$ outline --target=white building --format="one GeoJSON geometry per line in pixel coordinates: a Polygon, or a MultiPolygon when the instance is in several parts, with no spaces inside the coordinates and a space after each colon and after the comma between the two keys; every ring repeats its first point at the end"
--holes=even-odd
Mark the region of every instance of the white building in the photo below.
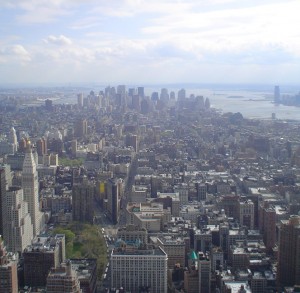
{"type": "Polygon", "coordinates": [[[167,292],[167,254],[160,248],[156,249],[140,250],[142,249],[128,250],[120,248],[113,250],[111,257],[111,288],[118,288],[123,287],[125,291],[138,292],[142,288],[149,288],[151,293],[160,293],[167,292]]]}
{"type": "Polygon", "coordinates": [[[38,183],[38,174],[36,168],[36,163],[33,156],[31,149],[31,145],[29,142],[27,148],[23,165],[22,176],[22,186],[24,193],[24,199],[28,204],[28,208],[33,226],[33,235],[35,236],[39,234],[43,228],[43,221],[42,213],[40,210],[39,204],[38,183]]]}
{"type": "Polygon", "coordinates": [[[31,218],[28,209],[28,203],[24,201],[23,193],[23,189],[16,187],[11,187],[6,192],[2,202],[3,204],[3,236],[6,242],[6,245],[9,251],[16,252],[22,252],[27,246],[31,244],[31,240],[33,239],[33,226],[31,222],[31,218]]]}

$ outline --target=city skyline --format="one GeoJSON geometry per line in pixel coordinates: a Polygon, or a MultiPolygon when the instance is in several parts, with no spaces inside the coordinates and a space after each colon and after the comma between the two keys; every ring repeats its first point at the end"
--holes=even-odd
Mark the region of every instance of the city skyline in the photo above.
{"type": "Polygon", "coordinates": [[[0,1],[2,8],[1,26],[0,77],[2,84],[95,82],[110,83],[176,83],[181,82],[204,83],[265,83],[272,84],[297,83],[300,65],[299,19],[297,13],[300,7],[299,1],[287,1],[277,0],[255,1],[218,0],[208,1],[144,1],[140,0],[112,1],[73,1],[67,0],[45,1],[27,0],[23,1],[0,1]]]}

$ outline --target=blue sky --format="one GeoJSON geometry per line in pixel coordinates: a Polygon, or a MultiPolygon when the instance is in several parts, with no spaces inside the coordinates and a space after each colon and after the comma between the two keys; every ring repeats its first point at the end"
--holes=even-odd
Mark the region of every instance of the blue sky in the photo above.
{"type": "Polygon", "coordinates": [[[300,69],[300,0],[294,0],[161,0],[8,0],[0,0],[0,83],[56,83],[85,82],[150,84],[187,82],[196,83],[266,83],[270,84],[299,83],[300,69]]]}

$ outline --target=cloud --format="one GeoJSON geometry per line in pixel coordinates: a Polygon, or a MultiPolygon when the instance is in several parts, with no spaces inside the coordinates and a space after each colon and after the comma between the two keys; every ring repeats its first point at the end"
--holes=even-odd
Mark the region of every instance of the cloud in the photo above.
{"type": "Polygon", "coordinates": [[[67,38],[66,36],[62,35],[56,37],[56,36],[51,35],[47,37],[44,41],[45,43],[57,45],[62,46],[69,45],[73,44],[72,43],[71,39],[67,38]]]}
{"type": "Polygon", "coordinates": [[[20,61],[22,64],[27,63],[32,59],[29,53],[22,45],[17,44],[15,45],[7,46],[1,49],[0,52],[0,57],[1,62],[5,63],[11,61],[20,61]]]}

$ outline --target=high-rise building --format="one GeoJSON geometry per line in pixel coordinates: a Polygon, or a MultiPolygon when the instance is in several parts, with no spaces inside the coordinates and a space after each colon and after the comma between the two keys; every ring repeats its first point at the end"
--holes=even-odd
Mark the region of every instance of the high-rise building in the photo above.
{"type": "Polygon", "coordinates": [[[135,152],[138,152],[138,137],[137,135],[129,134],[127,136],[126,134],[125,143],[126,147],[131,146],[132,146],[135,152]]]}
{"type": "Polygon", "coordinates": [[[94,215],[94,208],[95,190],[95,186],[92,184],[85,181],[83,184],[75,184],[72,189],[72,210],[73,220],[76,221],[86,222],[93,223],[94,215]]]}
{"type": "Polygon", "coordinates": [[[80,283],[76,272],[72,267],[70,261],[67,261],[67,262],[56,268],[52,268],[47,278],[47,284],[46,289],[48,293],[62,293],[60,292],[69,293],[81,293],[80,287],[80,283]]]}
{"type": "Polygon", "coordinates": [[[5,197],[6,189],[6,184],[5,169],[0,167],[0,235],[3,235],[3,202],[5,197]]]}
{"type": "Polygon", "coordinates": [[[114,224],[118,223],[119,218],[120,204],[119,188],[118,184],[117,179],[113,178],[111,178],[107,180],[107,207],[108,213],[111,219],[114,224]]]}
{"type": "Polygon", "coordinates": [[[270,252],[274,247],[276,243],[276,212],[274,207],[267,202],[262,202],[259,208],[259,227],[261,232],[263,236],[263,240],[267,250],[268,251],[270,252]]]}
{"type": "Polygon", "coordinates": [[[28,203],[24,201],[23,189],[16,187],[10,187],[6,192],[2,202],[3,204],[3,235],[7,245],[9,251],[16,253],[17,252],[22,253],[25,248],[30,244],[33,237],[33,226],[31,222],[31,218],[28,209],[28,203]]]}
{"type": "Polygon", "coordinates": [[[22,185],[24,196],[24,200],[28,203],[28,207],[29,213],[31,217],[31,221],[33,225],[33,236],[38,235],[43,229],[43,218],[42,213],[40,210],[39,202],[38,183],[38,174],[36,168],[36,163],[33,156],[30,141],[27,146],[25,157],[23,165],[22,176],[22,185]]]}
{"type": "Polygon", "coordinates": [[[278,253],[279,251],[278,266],[278,272],[277,276],[278,278],[278,282],[281,287],[289,286],[293,286],[296,284],[300,284],[300,227],[300,216],[292,215],[289,220],[282,220],[281,225],[279,231],[279,246],[278,253]]]}
{"type": "Polygon", "coordinates": [[[158,293],[167,292],[167,254],[161,248],[155,249],[135,249],[131,246],[128,250],[125,248],[114,249],[111,256],[111,288],[124,288],[127,293],[127,291],[136,292],[147,292],[146,290],[151,290],[148,292],[158,293]]]}
{"type": "Polygon", "coordinates": [[[83,94],[81,93],[77,95],[77,104],[79,108],[83,108],[83,94]]]}
{"type": "Polygon", "coordinates": [[[186,97],[186,93],[185,89],[182,89],[178,91],[178,100],[184,100],[186,97]]]}
{"type": "Polygon", "coordinates": [[[18,143],[17,138],[16,131],[14,127],[12,127],[9,134],[9,141],[13,146],[14,151],[15,153],[18,149],[18,143]]]}
{"type": "Polygon", "coordinates": [[[279,103],[281,98],[280,92],[280,88],[277,84],[274,88],[274,101],[275,103],[279,103]]]}
{"type": "Polygon", "coordinates": [[[23,253],[24,261],[24,275],[25,285],[35,287],[45,286],[48,274],[51,268],[57,268],[61,263],[65,261],[65,234],[58,234],[53,237],[40,237],[36,238],[34,242],[26,248],[23,253]]]}
{"type": "Polygon", "coordinates": [[[41,138],[40,139],[36,141],[36,147],[38,156],[42,156],[46,154],[47,154],[47,140],[43,137],[41,138]]]}
{"type": "Polygon", "coordinates": [[[254,204],[251,200],[248,200],[244,201],[240,201],[239,204],[239,217],[240,225],[248,227],[250,229],[254,229],[254,204]]]}
{"type": "Polygon", "coordinates": [[[18,263],[17,255],[9,253],[7,253],[4,243],[0,235],[0,293],[18,293],[18,287],[17,266],[17,261],[18,263]]]}
{"type": "Polygon", "coordinates": [[[211,291],[211,262],[208,256],[202,252],[199,252],[198,255],[198,263],[199,283],[199,293],[210,293],[211,291]]]}
{"type": "Polygon", "coordinates": [[[198,182],[196,183],[197,199],[198,201],[205,200],[206,200],[207,194],[207,187],[205,183],[198,182]]]}
{"type": "Polygon", "coordinates": [[[143,98],[145,96],[144,93],[144,87],[138,87],[137,90],[139,96],[143,98]]]}
{"type": "Polygon", "coordinates": [[[77,120],[75,124],[74,135],[79,138],[81,138],[88,134],[87,133],[88,124],[86,119],[81,119],[77,120]]]}

